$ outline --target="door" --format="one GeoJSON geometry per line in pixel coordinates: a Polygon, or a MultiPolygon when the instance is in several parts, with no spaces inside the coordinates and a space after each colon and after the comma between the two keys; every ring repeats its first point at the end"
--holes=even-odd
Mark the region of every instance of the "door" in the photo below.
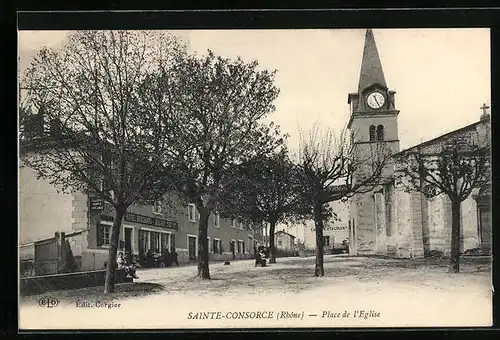
{"type": "Polygon", "coordinates": [[[481,248],[486,251],[491,251],[491,209],[489,205],[479,206],[479,211],[480,215],[479,219],[480,225],[481,248]]]}
{"type": "Polygon", "coordinates": [[[197,256],[196,255],[197,246],[196,248],[196,237],[188,236],[188,247],[189,259],[192,260],[196,260],[197,256]]]}
{"type": "Polygon", "coordinates": [[[147,251],[147,236],[145,231],[143,230],[139,230],[139,253],[141,256],[145,254],[147,251]]]}
{"type": "Polygon", "coordinates": [[[230,244],[230,251],[232,254],[233,259],[235,259],[235,241],[231,241],[230,244]]]}
{"type": "Polygon", "coordinates": [[[170,245],[171,247],[170,251],[171,253],[175,253],[176,251],[175,238],[175,234],[170,234],[170,245]]]}
{"type": "Polygon", "coordinates": [[[127,262],[128,260],[130,264],[131,263],[132,257],[132,229],[130,228],[125,228],[124,231],[124,245],[125,253],[128,254],[127,262]]]}

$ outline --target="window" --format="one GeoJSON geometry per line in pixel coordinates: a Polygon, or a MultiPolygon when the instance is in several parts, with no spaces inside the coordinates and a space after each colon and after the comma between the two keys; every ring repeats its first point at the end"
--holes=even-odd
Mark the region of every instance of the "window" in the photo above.
{"type": "Polygon", "coordinates": [[[392,184],[390,183],[391,184],[386,184],[384,187],[385,209],[385,216],[386,232],[386,236],[392,236],[391,228],[392,218],[392,184]]]}
{"type": "Polygon", "coordinates": [[[479,196],[491,196],[491,186],[489,185],[484,185],[484,186],[480,188],[479,192],[479,196]]]}
{"type": "Polygon", "coordinates": [[[150,232],[150,240],[151,248],[152,252],[156,253],[160,252],[160,237],[159,233],[154,232],[150,232]]]}
{"type": "Polygon", "coordinates": [[[159,200],[155,201],[154,200],[152,210],[154,214],[158,214],[161,215],[162,213],[162,202],[159,200]]]}
{"type": "Polygon", "coordinates": [[[220,226],[220,217],[218,212],[215,212],[214,214],[213,225],[214,227],[219,228],[220,226]]]}
{"type": "Polygon", "coordinates": [[[213,241],[212,248],[214,254],[222,254],[221,241],[219,239],[215,239],[214,237],[213,241]]]}
{"type": "Polygon", "coordinates": [[[175,234],[169,234],[170,242],[170,252],[174,253],[176,250],[175,238],[175,234]]]}
{"type": "Polygon", "coordinates": [[[188,207],[188,215],[189,221],[196,222],[196,214],[195,205],[193,204],[189,204],[188,207]]]}
{"type": "Polygon", "coordinates": [[[437,190],[435,186],[431,185],[426,185],[423,190],[425,196],[429,199],[434,197],[437,196],[437,190]]]}
{"type": "Polygon", "coordinates": [[[384,126],[382,125],[378,125],[377,130],[377,140],[379,141],[383,141],[384,139],[384,126]]]}
{"type": "Polygon", "coordinates": [[[139,250],[140,254],[145,254],[149,249],[154,253],[161,253],[165,250],[170,248],[170,251],[175,250],[175,241],[172,236],[175,236],[168,233],[157,232],[145,230],[139,230],[139,250]]]}
{"type": "Polygon", "coordinates": [[[375,141],[375,129],[376,129],[374,125],[371,125],[369,128],[369,133],[370,141],[375,141]]]}
{"type": "Polygon", "coordinates": [[[237,252],[240,253],[244,253],[244,242],[240,240],[238,240],[237,247],[237,252]]]}
{"type": "Polygon", "coordinates": [[[242,222],[240,222],[239,227],[239,229],[243,230],[244,228],[244,223],[242,222]]]}
{"type": "Polygon", "coordinates": [[[234,219],[231,219],[231,226],[232,228],[236,228],[236,223],[234,219]]]}
{"type": "Polygon", "coordinates": [[[97,230],[98,234],[98,238],[97,240],[98,246],[109,246],[110,244],[110,239],[112,226],[108,225],[100,224],[98,224],[97,230]]]}
{"type": "Polygon", "coordinates": [[[160,233],[160,241],[159,248],[160,252],[164,252],[162,251],[167,250],[171,247],[169,247],[170,243],[170,234],[166,233],[160,233]]]}
{"type": "Polygon", "coordinates": [[[282,247],[282,240],[278,240],[278,246],[281,247],[282,247]]]}
{"type": "Polygon", "coordinates": [[[327,247],[330,246],[330,236],[324,236],[323,239],[323,245],[327,247]]]}

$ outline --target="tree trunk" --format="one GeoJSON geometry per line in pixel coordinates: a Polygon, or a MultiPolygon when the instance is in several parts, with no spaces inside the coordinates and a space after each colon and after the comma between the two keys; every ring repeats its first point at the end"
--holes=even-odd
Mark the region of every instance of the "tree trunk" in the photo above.
{"type": "Polygon", "coordinates": [[[210,211],[205,207],[200,209],[200,216],[198,238],[198,272],[197,277],[203,279],[210,279],[209,266],[209,262],[208,239],[208,220],[210,215],[210,211]]]}
{"type": "Polygon", "coordinates": [[[112,229],[110,240],[110,245],[107,264],[105,282],[104,293],[106,294],[113,293],[115,289],[115,270],[117,267],[117,252],[119,243],[119,239],[123,216],[125,215],[127,208],[125,207],[115,207],[115,216],[112,229]]]}
{"type": "Polygon", "coordinates": [[[451,204],[452,208],[452,216],[451,239],[451,257],[450,261],[449,272],[457,273],[459,272],[460,252],[460,229],[461,225],[460,216],[460,212],[461,202],[457,200],[452,200],[451,204]]]}
{"type": "Polygon", "coordinates": [[[315,206],[315,223],[316,245],[316,256],[315,269],[314,276],[318,277],[319,276],[324,276],[323,256],[324,251],[323,228],[322,209],[322,205],[319,204],[315,206]]]}
{"type": "Polygon", "coordinates": [[[276,223],[277,222],[273,221],[271,223],[270,221],[269,236],[269,254],[270,256],[269,263],[276,263],[275,248],[275,231],[276,223]]]}

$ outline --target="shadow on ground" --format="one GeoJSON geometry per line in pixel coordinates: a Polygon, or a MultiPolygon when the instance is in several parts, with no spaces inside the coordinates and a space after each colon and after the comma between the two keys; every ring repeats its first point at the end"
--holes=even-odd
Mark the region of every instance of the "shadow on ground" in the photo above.
{"type": "MultiPolygon", "coordinates": [[[[178,278],[164,278],[161,282],[165,284],[166,290],[172,293],[176,293],[194,290],[210,292],[220,295],[242,293],[247,290],[259,294],[273,291],[290,292],[296,293],[330,284],[332,279],[353,278],[359,282],[371,282],[378,284],[387,281],[436,287],[440,285],[439,280],[443,282],[450,282],[450,285],[457,285],[456,274],[448,273],[448,267],[449,259],[438,258],[422,259],[395,259],[375,257],[347,257],[325,256],[324,268],[326,277],[322,278],[314,277],[314,258],[293,258],[279,259],[276,264],[271,264],[267,267],[250,267],[243,270],[215,264],[211,266],[211,280],[201,280],[191,276],[185,280],[183,285],[178,285],[178,278]]],[[[491,258],[463,258],[461,262],[461,271],[458,275],[463,279],[468,279],[472,281],[483,280],[485,275],[491,272],[491,258]]]]}
{"type": "Polygon", "coordinates": [[[396,259],[376,257],[325,256],[324,263],[325,277],[314,277],[314,257],[298,258],[282,258],[266,267],[254,267],[252,262],[248,261],[226,266],[221,263],[210,264],[211,280],[202,280],[195,277],[196,267],[158,269],[154,271],[139,273],[143,281],[130,284],[117,285],[115,294],[103,295],[103,287],[97,287],[65,291],[54,292],[36,296],[27,297],[22,300],[36,303],[41,298],[48,295],[58,299],[62,302],[73,303],[78,299],[108,302],[157,294],[179,294],[190,295],[194,292],[219,296],[234,295],[284,293],[297,293],[322,287],[339,285],[343,286],[362,283],[384,288],[399,284],[416,288],[425,287],[445,291],[473,284],[484,286],[491,278],[491,258],[462,258],[461,263],[461,270],[459,274],[448,273],[448,259],[396,259]]]}
{"type": "Polygon", "coordinates": [[[131,298],[146,296],[162,292],[165,288],[162,284],[147,282],[137,282],[135,283],[131,283],[119,284],[115,286],[115,292],[110,294],[104,294],[104,286],[92,287],[70,290],[48,292],[43,294],[30,296],[21,297],[21,302],[38,304],[39,300],[48,296],[58,299],[61,304],[73,304],[76,300],[87,301],[92,301],[111,302],[131,298]]]}

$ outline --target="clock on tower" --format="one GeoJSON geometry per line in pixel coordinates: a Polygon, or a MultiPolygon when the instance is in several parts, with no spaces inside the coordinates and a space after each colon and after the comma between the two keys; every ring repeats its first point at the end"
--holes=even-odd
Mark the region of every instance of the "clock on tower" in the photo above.
{"type": "Polygon", "coordinates": [[[366,32],[358,89],[357,93],[350,93],[348,97],[348,103],[350,104],[351,112],[348,127],[356,137],[353,142],[359,144],[363,143],[384,142],[388,143],[392,152],[399,152],[399,142],[397,128],[397,117],[399,112],[395,107],[395,92],[388,89],[372,29],[368,29],[366,32]]]}

